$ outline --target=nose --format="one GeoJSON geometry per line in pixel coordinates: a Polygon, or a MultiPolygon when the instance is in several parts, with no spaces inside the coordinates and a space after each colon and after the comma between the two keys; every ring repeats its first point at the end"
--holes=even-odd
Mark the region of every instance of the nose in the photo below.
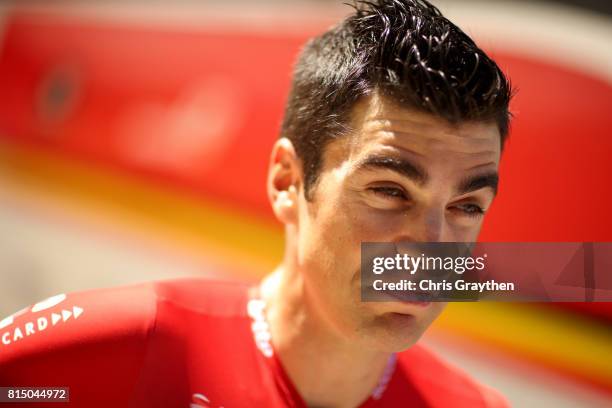
{"type": "Polygon", "coordinates": [[[398,231],[399,236],[394,241],[425,242],[442,242],[445,238],[445,223],[444,210],[436,208],[429,208],[421,211],[406,215],[398,231]]]}

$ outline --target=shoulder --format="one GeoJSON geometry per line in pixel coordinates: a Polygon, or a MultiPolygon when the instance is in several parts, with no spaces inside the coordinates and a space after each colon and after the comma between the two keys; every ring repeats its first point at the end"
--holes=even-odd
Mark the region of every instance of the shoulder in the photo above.
{"type": "Polygon", "coordinates": [[[497,408],[509,407],[507,400],[497,391],[477,381],[464,371],[445,361],[425,346],[418,344],[403,352],[398,355],[398,368],[408,377],[412,384],[422,391],[423,395],[428,401],[429,405],[434,407],[441,406],[497,408]]]}
{"type": "Polygon", "coordinates": [[[102,404],[114,401],[122,402],[127,400],[136,381],[144,354],[142,345],[154,324],[156,311],[156,302],[152,283],[125,287],[56,295],[37,303],[3,319],[0,323],[0,383],[4,386],[65,386],[71,389],[70,400],[78,406],[92,400],[102,404]]]}
{"type": "Polygon", "coordinates": [[[125,338],[145,338],[155,325],[160,305],[168,304],[177,309],[188,310],[211,316],[238,313],[245,314],[246,309],[242,306],[246,301],[248,286],[244,284],[203,279],[175,279],[177,280],[157,281],[134,285],[57,295],[41,301],[12,315],[0,320],[0,364],[26,353],[81,344],[85,341],[101,341],[111,338],[116,341],[125,338]]]}
{"type": "Polygon", "coordinates": [[[246,297],[247,286],[243,285],[199,279],[179,279],[56,295],[24,309],[0,321],[0,383],[16,386],[65,384],[76,390],[87,390],[88,399],[95,395],[92,384],[96,384],[96,389],[103,390],[108,401],[118,401],[130,394],[138,379],[147,357],[147,349],[160,324],[171,328],[173,323],[178,324],[173,317],[193,313],[205,316],[219,316],[232,312],[233,308],[222,310],[219,305],[238,304],[246,297]],[[114,395],[107,390],[114,390],[114,395]]]}
{"type": "Polygon", "coordinates": [[[5,318],[0,323],[0,364],[9,362],[13,359],[32,353],[38,354],[43,350],[64,348],[74,344],[81,344],[86,340],[99,340],[109,337],[143,337],[151,325],[155,315],[156,302],[152,283],[117,288],[93,290],[69,294],[61,294],[50,297],[5,318]]]}
{"type": "Polygon", "coordinates": [[[212,317],[245,316],[246,312],[246,304],[248,300],[249,283],[203,279],[178,279],[176,280],[154,282],[155,293],[159,302],[170,305],[176,309],[193,312],[202,315],[212,317]]]}

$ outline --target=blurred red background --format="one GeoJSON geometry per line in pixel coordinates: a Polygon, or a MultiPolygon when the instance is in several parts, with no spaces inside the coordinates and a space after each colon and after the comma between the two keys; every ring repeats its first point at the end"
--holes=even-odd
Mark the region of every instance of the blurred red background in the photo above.
{"type": "MultiPolygon", "coordinates": [[[[52,9],[16,8],[5,13],[0,58],[0,197],[4,198],[5,217],[42,217],[41,223],[52,221],[62,229],[77,225],[77,236],[108,234],[108,225],[114,225],[110,237],[150,255],[162,247],[179,258],[190,257],[196,266],[176,274],[189,274],[201,267],[207,275],[257,279],[279,261],[282,250],[282,231],[273,219],[264,190],[269,150],[278,135],[293,62],[302,43],[342,15],[334,8],[324,18],[311,10],[297,27],[287,22],[287,15],[277,11],[274,17],[247,14],[237,20],[218,13],[203,19],[207,24],[158,23],[52,9]]],[[[477,33],[519,90],[512,105],[515,118],[502,163],[500,193],[481,234],[482,241],[611,241],[612,221],[609,208],[612,197],[608,187],[612,170],[611,76],[593,69],[592,56],[611,49],[578,50],[576,64],[552,57],[526,38],[524,51],[513,42],[492,41],[483,33],[477,33]]],[[[447,332],[457,336],[453,344],[466,350],[487,347],[506,356],[499,358],[520,372],[537,367],[609,397],[612,393],[612,304],[589,304],[468,306],[457,304],[437,326],[443,349],[447,332]],[[607,353],[607,365],[601,353],[607,353]]],[[[60,272],[44,265],[19,285],[28,288],[44,274],[48,283],[19,297],[26,301],[50,288],[62,291],[147,278],[172,277],[174,272],[124,275],[115,279],[86,278],[91,258],[73,251],[73,269],[60,272]],[[68,279],[72,286],[59,286],[68,279]]],[[[1,279],[6,292],[11,291],[17,271],[5,261],[1,279]]],[[[37,238],[36,245],[47,246],[54,234],[37,238]]],[[[21,257],[35,256],[36,248],[31,248],[33,255],[21,249],[21,257]]],[[[19,237],[19,223],[12,225],[14,235],[19,237]]],[[[474,359],[489,358],[481,350],[474,359]]]]}

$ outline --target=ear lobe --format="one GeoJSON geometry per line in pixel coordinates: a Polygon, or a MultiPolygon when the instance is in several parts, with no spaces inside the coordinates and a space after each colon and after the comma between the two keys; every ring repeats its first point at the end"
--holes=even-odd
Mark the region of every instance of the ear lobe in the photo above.
{"type": "Polygon", "coordinates": [[[278,199],[277,197],[278,204],[284,207],[292,207],[294,204],[293,200],[290,196],[290,192],[288,191],[280,191],[278,194],[278,199]]]}
{"type": "Polygon", "coordinates": [[[298,191],[296,187],[301,179],[301,171],[298,159],[291,141],[285,138],[281,138],[274,144],[271,155],[268,172],[268,180],[267,184],[268,196],[275,214],[278,219],[285,224],[295,222],[297,214],[298,191]]]}

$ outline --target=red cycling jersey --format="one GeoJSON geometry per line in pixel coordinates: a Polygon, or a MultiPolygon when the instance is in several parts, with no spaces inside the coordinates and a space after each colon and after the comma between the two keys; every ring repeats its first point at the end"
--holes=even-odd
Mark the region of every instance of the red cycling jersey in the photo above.
{"type": "MultiPolygon", "coordinates": [[[[70,387],[70,403],[45,403],[44,407],[175,407],[179,408],[218,407],[307,407],[273,352],[262,316],[262,301],[249,298],[249,285],[194,279],[158,282],[55,296],[0,321],[0,387],[70,387]]],[[[397,362],[388,366],[387,377],[361,407],[506,407],[507,403],[498,393],[477,383],[464,373],[442,361],[424,347],[417,345],[397,355],[397,362]]]]}

